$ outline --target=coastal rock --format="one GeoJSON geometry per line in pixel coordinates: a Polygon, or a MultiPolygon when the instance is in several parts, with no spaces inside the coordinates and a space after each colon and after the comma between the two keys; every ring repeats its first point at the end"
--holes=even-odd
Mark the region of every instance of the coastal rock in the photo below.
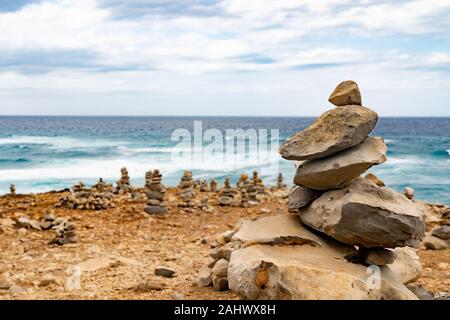
{"type": "Polygon", "coordinates": [[[397,279],[401,282],[405,284],[410,283],[418,279],[422,272],[422,265],[419,257],[416,250],[412,248],[408,247],[402,247],[400,248],[395,248],[393,251],[397,256],[394,262],[388,266],[390,270],[394,273],[397,279]]]}
{"type": "Polygon", "coordinates": [[[362,105],[361,96],[357,83],[351,80],[347,80],[340,83],[334,90],[331,94],[328,100],[333,104],[337,106],[354,105],[362,105]]]}
{"type": "Polygon", "coordinates": [[[365,139],[373,129],[377,123],[378,117],[376,113],[368,108],[355,105],[349,105],[335,108],[323,114],[311,125],[303,131],[298,133],[291,137],[280,147],[279,151],[282,157],[288,160],[302,160],[322,158],[336,153],[357,145],[365,139]]]}
{"type": "Polygon", "coordinates": [[[362,262],[368,265],[376,265],[381,266],[391,264],[394,262],[397,256],[395,252],[387,249],[381,248],[362,248],[358,251],[358,255],[362,262]]]}
{"type": "Polygon", "coordinates": [[[229,286],[228,279],[225,277],[223,277],[213,276],[212,279],[213,286],[216,291],[224,291],[228,290],[229,286]]]}
{"type": "Polygon", "coordinates": [[[164,215],[168,213],[168,209],[166,207],[156,206],[146,206],[145,205],[144,210],[147,214],[156,215],[164,215]]]}
{"type": "Polygon", "coordinates": [[[414,189],[410,187],[406,187],[404,190],[404,194],[408,199],[413,200],[414,198],[414,194],[415,190],[414,189]]]}
{"type": "Polygon", "coordinates": [[[450,226],[442,226],[438,228],[437,228],[432,231],[432,235],[444,240],[449,240],[450,238],[450,226]]]}
{"type": "Polygon", "coordinates": [[[406,288],[403,284],[396,280],[389,268],[382,268],[379,288],[368,280],[367,268],[365,266],[348,262],[345,258],[345,253],[349,251],[346,246],[331,240],[322,240],[326,242],[320,248],[308,245],[282,246],[255,245],[237,250],[232,253],[228,273],[229,288],[246,299],[280,299],[303,300],[321,300],[374,299],[387,299],[416,300],[416,296],[406,288]]]}
{"type": "Polygon", "coordinates": [[[175,275],[176,271],[172,269],[165,267],[156,267],[154,272],[155,274],[155,275],[164,277],[169,278],[173,277],[175,275]]]}
{"type": "Polygon", "coordinates": [[[419,284],[412,284],[407,286],[407,288],[411,291],[421,300],[433,300],[434,298],[434,296],[419,284]]]}
{"type": "Polygon", "coordinates": [[[423,244],[426,249],[437,250],[443,250],[448,248],[449,247],[449,243],[450,241],[442,239],[433,235],[427,235],[423,240],[423,244]]]}
{"type": "Polygon", "coordinates": [[[228,267],[229,263],[228,261],[224,259],[219,259],[215,264],[212,270],[212,272],[213,276],[222,277],[226,277],[228,272],[228,267]]]}
{"type": "Polygon", "coordinates": [[[200,269],[199,273],[198,273],[196,282],[198,287],[207,287],[211,285],[212,283],[212,269],[206,266],[204,266],[204,267],[200,269]]]}
{"type": "Polygon", "coordinates": [[[242,243],[246,245],[253,244],[268,244],[272,245],[293,244],[300,244],[298,245],[309,244],[315,246],[320,246],[322,242],[322,239],[302,225],[297,216],[290,214],[285,214],[281,215],[264,217],[254,221],[243,222],[242,226],[232,238],[232,243],[235,242],[242,243]]]}
{"type": "Polygon", "coordinates": [[[382,138],[376,137],[377,138],[368,137],[361,144],[338,153],[330,157],[320,159],[304,161],[298,168],[293,182],[297,185],[316,190],[325,190],[338,189],[347,186],[373,165],[377,165],[383,163],[386,159],[386,154],[387,148],[382,138]]]}
{"type": "Polygon", "coordinates": [[[296,186],[290,193],[288,199],[288,209],[291,210],[296,210],[304,207],[308,205],[313,201],[319,197],[322,193],[321,191],[314,190],[306,188],[300,186],[296,186]]]}
{"type": "Polygon", "coordinates": [[[381,187],[385,187],[385,183],[375,175],[371,173],[369,173],[364,177],[367,179],[368,179],[378,186],[381,187]]]}
{"type": "Polygon", "coordinates": [[[303,223],[344,243],[364,247],[386,247],[390,248],[408,246],[417,247],[421,238],[424,236],[425,226],[423,219],[423,212],[421,208],[400,194],[388,188],[380,188],[366,178],[358,178],[349,186],[342,189],[327,192],[317,199],[308,207],[300,210],[300,216],[303,223]]]}

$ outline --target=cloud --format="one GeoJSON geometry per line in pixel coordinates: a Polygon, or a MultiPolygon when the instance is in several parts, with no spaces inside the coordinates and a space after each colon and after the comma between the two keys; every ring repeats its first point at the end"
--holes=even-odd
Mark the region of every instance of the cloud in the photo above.
{"type": "Polygon", "coordinates": [[[0,87],[12,93],[26,89],[44,92],[100,92],[148,91],[164,94],[171,90],[180,93],[202,93],[205,87],[218,94],[243,92],[238,87],[245,86],[243,93],[253,88],[274,94],[295,92],[295,81],[304,81],[298,77],[328,78],[338,71],[345,77],[354,77],[383,79],[378,74],[382,71],[393,79],[383,81],[394,86],[419,87],[426,82],[445,89],[449,74],[450,38],[450,0],[377,1],[373,0],[324,0],[320,1],[298,0],[128,0],[52,0],[12,2],[0,0],[0,45],[2,52],[0,59],[0,87]],[[270,88],[271,77],[275,77],[282,82],[270,88]],[[258,85],[243,84],[243,80],[256,81],[258,85]],[[398,78],[408,78],[408,86],[398,78]]]}

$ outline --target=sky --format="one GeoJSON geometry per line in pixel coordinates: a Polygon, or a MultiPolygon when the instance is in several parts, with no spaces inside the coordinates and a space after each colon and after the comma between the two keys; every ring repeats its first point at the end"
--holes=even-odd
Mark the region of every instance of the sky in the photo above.
{"type": "Polygon", "coordinates": [[[326,100],[339,81],[353,79],[359,84],[364,105],[373,109],[381,116],[450,116],[450,0],[414,0],[408,1],[354,0],[72,0],[0,0],[0,115],[220,115],[273,116],[315,116],[333,106],[326,100]]]}

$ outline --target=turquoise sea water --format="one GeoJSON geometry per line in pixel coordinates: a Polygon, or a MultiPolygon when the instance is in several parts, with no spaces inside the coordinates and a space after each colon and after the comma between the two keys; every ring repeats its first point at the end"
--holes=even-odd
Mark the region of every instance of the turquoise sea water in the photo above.
{"type": "MultiPolygon", "coordinates": [[[[145,171],[156,168],[160,169],[164,175],[164,184],[176,185],[184,169],[191,169],[196,179],[208,179],[214,177],[221,181],[229,175],[234,182],[242,172],[250,173],[255,169],[261,171],[266,184],[275,184],[274,160],[289,184],[294,174],[293,163],[281,159],[271,146],[281,143],[289,136],[309,125],[314,118],[226,117],[0,117],[0,194],[7,193],[9,184],[15,184],[18,192],[41,192],[69,187],[80,180],[89,184],[101,177],[110,182],[118,181],[120,168],[125,165],[129,170],[133,185],[143,185],[145,171]],[[216,160],[198,159],[189,162],[173,160],[173,153],[184,147],[171,140],[171,135],[175,129],[185,128],[193,133],[194,121],[202,121],[203,130],[216,129],[225,134],[225,129],[269,129],[268,148],[261,148],[258,159],[245,158],[216,160]],[[270,129],[279,129],[279,137],[270,135],[270,129]]],[[[388,146],[388,161],[372,169],[389,187],[401,191],[406,186],[413,186],[418,198],[429,201],[450,204],[450,118],[381,118],[372,135],[383,136],[388,146]]]]}

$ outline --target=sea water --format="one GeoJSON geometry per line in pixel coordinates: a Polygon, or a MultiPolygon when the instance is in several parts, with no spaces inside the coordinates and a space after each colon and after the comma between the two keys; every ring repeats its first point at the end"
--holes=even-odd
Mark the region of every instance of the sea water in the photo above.
{"type": "MultiPolygon", "coordinates": [[[[288,137],[312,123],[314,118],[284,117],[0,117],[0,194],[8,193],[9,184],[16,184],[17,193],[42,192],[67,188],[80,180],[92,185],[101,177],[111,184],[119,179],[121,167],[127,166],[133,185],[144,185],[144,172],[157,168],[164,174],[163,183],[175,187],[185,169],[193,170],[194,179],[209,179],[215,177],[220,183],[229,176],[234,183],[242,172],[250,173],[259,169],[266,184],[271,185],[276,184],[276,173],[281,171],[290,185],[295,170],[292,162],[281,159],[274,149],[267,148],[267,154],[259,155],[258,159],[242,157],[238,160],[210,161],[203,159],[187,162],[173,159],[173,154],[180,148],[179,141],[172,141],[171,136],[175,129],[186,129],[193,133],[194,121],[201,121],[204,130],[217,129],[224,133],[226,129],[268,129],[270,143],[280,144],[288,137]],[[270,164],[272,169],[274,158],[277,162],[277,172],[266,170],[270,164]],[[269,135],[271,129],[279,129],[279,137],[269,135]]],[[[412,186],[416,191],[416,197],[427,201],[450,204],[450,118],[380,118],[376,128],[371,135],[383,136],[388,147],[388,161],[369,170],[378,176],[390,187],[401,192],[405,186],[412,186]]]]}

